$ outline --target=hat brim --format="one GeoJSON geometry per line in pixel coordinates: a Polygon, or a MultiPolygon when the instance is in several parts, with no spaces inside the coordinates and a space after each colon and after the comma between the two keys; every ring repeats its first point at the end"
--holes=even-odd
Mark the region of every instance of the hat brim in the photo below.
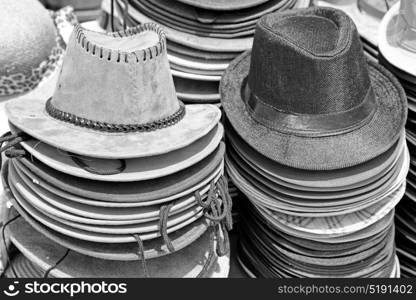
{"type": "Polygon", "coordinates": [[[40,183],[47,183],[42,186],[54,193],[59,189],[71,194],[76,195],[84,199],[115,202],[127,202],[140,203],[144,204],[135,206],[145,206],[163,203],[188,195],[206,186],[223,173],[223,161],[224,149],[223,145],[207,158],[200,162],[182,171],[160,178],[148,181],[122,182],[114,183],[110,185],[106,182],[83,179],[65,174],[55,170],[41,163],[35,159],[29,160],[24,158],[20,159],[16,159],[11,162],[14,166],[26,174],[31,180],[35,180],[40,183]],[[56,189],[49,189],[50,185],[56,189]]]}
{"type": "Polygon", "coordinates": [[[221,114],[220,110],[214,105],[186,105],[186,114],[177,124],[150,132],[110,133],[80,127],[52,118],[45,110],[46,98],[22,99],[18,98],[6,104],[5,110],[10,122],[19,129],[33,137],[56,148],[77,154],[98,158],[109,159],[122,159],[146,157],[164,154],[187,146],[206,135],[218,124],[221,114]]]}
{"type": "MultiPolygon", "coordinates": [[[[73,277],[77,278],[102,277],[145,277],[143,271],[136,263],[119,261],[104,260],[86,256],[72,251],[66,256],[67,249],[44,236],[32,228],[28,223],[21,219],[19,219],[9,225],[7,230],[14,245],[27,257],[36,265],[40,267],[43,271],[50,270],[50,277],[73,277]],[[54,265],[56,261],[60,261],[59,265],[54,265]],[[39,247],[39,245],[44,245],[44,247],[39,247]]],[[[210,247],[210,236],[208,231],[192,244],[185,248],[169,255],[156,259],[147,261],[147,266],[150,276],[155,277],[196,277],[201,270],[207,258],[210,247]]],[[[207,273],[207,277],[216,278],[223,278],[228,276],[230,265],[230,254],[221,257],[217,257],[214,266],[209,269],[207,273]]]]}
{"type": "Polygon", "coordinates": [[[244,79],[248,76],[250,65],[250,59],[251,51],[247,51],[235,60],[226,71],[220,84],[220,90],[223,108],[230,123],[241,138],[257,151],[268,158],[284,165],[301,169],[316,170],[331,170],[344,168],[357,165],[368,161],[387,151],[398,139],[404,127],[407,116],[407,101],[403,89],[395,78],[381,66],[370,61],[368,63],[370,78],[376,98],[376,110],[372,119],[362,127],[344,134],[312,138],[286,134],[275,130],[270,129],[255,121],[248,113],[241,92],[244,79]]]}
{"type": "MultiPolygon", "coordinates": [[[[36,140],[29,140],[21,143],[22,147],[34,157],[43,163],[58,171],[71,175],[82,178],[94,180],[116,182],[123,182],[147,180],[166,176],[187,168],[197,163],[202,160],[217,149],[225,131],[220,123],[206,135],[188,146],[171,152],[167,154],[142,158],[129,159],[125,160],[125,169],[119,173],[112,175],[102,175],[89,172],[80,166],[71,158],[74,154],[63,152],[56,148],[36,140]]],[[[85,160],[90,165],[99,170],[110,170],[120,165],[119,160],[99,159],[88,157],[78,157],[82,160],[85,160]]],[[[11,128],[12,132],[16,131],[11,128]]]]}
{"type": "Polygon", "coordinates": [[[379,51],[390,64],[399,69],[400,69],[413,76],[416,76],[416,57],[413,52],[407,50],[401,47],[397,42],[397,34],[399,34],[401,30],[396,25],[399,14],[400,7],[400,3],[396,3],[387,13],[382,20],[379,29],[378,39],[379,45],[379,51]]]}
{"type": "Polygon", "coordinates": [[[260,5],[268,1],[266,0],[225,0],[215,1],[195,0],[177,0],[179,1],[192,6],[206,9],[215,10],[222,10],[222,11],[243,9],[252,7],[260,5]]]}

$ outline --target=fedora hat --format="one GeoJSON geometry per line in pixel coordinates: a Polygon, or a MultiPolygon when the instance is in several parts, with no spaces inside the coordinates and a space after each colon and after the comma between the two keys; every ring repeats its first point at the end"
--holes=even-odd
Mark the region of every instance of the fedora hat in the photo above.
{"type": "Polygon", "coordinates": [[[220,118],[221,111],[213,105],[185,105],[177,99],[166,54],[166,40],[163,31],[154,23],[145,25],[114,33],[96,33],[77,26],[71,36],[54,95],[48,99],[42,98],[17,100],[6,105],[6,112],[11,124],[31,136],[50,145],[73,153],[92,157],[113,159],[145,157],[167,153],[187,146],[204,136],[216,126],[220,118]]]}
{"type": "Polygon", "coordinates": [[[379,47],[380,51],[386,60],[395,67],[413,76],[416,76],[416,10],[416,2],[409,0],[401,0],[400,3],[396,3],[388,12],[384,17],[381,23],[378,36],[379,40],[379,47]]]}
{"type": "Polygon", "coordinates": [[[76,22],[70,8],[51,13],[46,10],[37,0],[24,0],[20,1],[6,0],[1,2],[0,21],[0,27],[2,31],[0,42],[3,46],[0,52],[0,99],[7,97],[13,97],[31,91],[44,81],[53,79],[52,72],[58,68],[67,40],[66,32],[72,29],[72,25],[76,22]]]}
{"type": "Polygon", "coordinates": [[[342,11],[329,8],[310,8],[267,15],[260,20],[257,26],[252,50],[246,52],[232,62],[221,80],[220,89],[224,110],[229,121],[240,137],[258,152],[270,159],[284,165],[301,169],[318,170],[331,170],[354,166],[372,159],[387,151],[399,138],[407,116],[407,102],[403,89],[395,78],[381,66],[365,59],[357,31],[351,19],[342,11]],[[324,39],[326,43],[313,43],[324,39]]]}

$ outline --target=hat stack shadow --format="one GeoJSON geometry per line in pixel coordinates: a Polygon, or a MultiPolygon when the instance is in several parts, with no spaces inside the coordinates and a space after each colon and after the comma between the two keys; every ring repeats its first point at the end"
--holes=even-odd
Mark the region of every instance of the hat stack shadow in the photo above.
{"type": "Polygon", "coordinates": [[[404,129],[407,112],[407,103],[403,89],[391,73],[374,61],[366,58],[357,29],[352,20],[342,11],[330,8],[312,8],[301,10],[275,13],[262,17],[257,25],[252,49],[244,53],[232,62],[222,78],[220,90],[224,110],[227,148],[226,159],[226,170],[234,184],[246,196],[237,203],[240,210],[238,260],[250,277],[399,277],[400,269],[394,245],[394,208],[404,195],[410,159],[406,144],[404,129]]]}
{"type": "Polygon", "coordinates": [[[54,93],[51,97],[17,98],[5,105],[11,133],[2,137],[4,144],[2,148],[8,158],[2,169],[2,179],[5,189],[2,200],[10,204],[18,215],[6,222],[3,233],[21,253],[10,258],[6,276],[22,277],[227,277],[230,267],[230,246],[228,232],[232,227],[231,206],[227,183],[223,176],[225,147],[222,141],[224,130],[220,122],[221,112],[216,106],[208,104],[185,105],[177,99],[167,57],[165,32],[155,24],[146,24],[114,33],[96,33],[78,25],[71,35],[54,93]]]}
{"type": "Polygon", "coordinates": [[[398,255],[400,257],[402,277],[416,277],[416,52],[415,33],[411,30],[411,26],[415,32],[416,24],[416,3],[413,1],[402,0],[391,8],[382,21],[378,37],[379,39],[379,62],[391,72],[395,75],[405,90],[408,102],[408,116],[406,126],[406,136],[410,154],[410,169],[407,178],[407,185],[405,197],[400,203],[396,211],[396,239],[398,255]]]}

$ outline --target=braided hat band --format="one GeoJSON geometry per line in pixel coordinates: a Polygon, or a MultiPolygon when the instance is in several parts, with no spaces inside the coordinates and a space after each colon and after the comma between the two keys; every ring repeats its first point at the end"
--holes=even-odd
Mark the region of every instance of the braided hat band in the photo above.
{"type": "Polygon", "coordinates": [[[112,132],[121,132],[125,133],[132,132],[147,132],[156,130],[168,127],[173,125],[179,122],[184,117],[186,112],[184,104],[179,100],[179,108],[176,112],[169,116],[162,119],[151,122],[140,124],[118,124],[96,121],[77,116],[73,114],[66,112],[62,111],[55,107],[52,103],[52,98],[47,100],[45,107],[48,114],[52,117],[61,121],[67,122],[77,126],[88,128],[99,131],[112,132]]]}

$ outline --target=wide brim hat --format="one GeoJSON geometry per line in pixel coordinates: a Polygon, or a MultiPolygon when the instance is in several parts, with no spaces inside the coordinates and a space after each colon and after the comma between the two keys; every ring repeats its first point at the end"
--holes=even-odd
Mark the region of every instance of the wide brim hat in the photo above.
{"type": "Polygon", "coordinates": [[[397,68],[402,70],[409,74],[416,76],[416,57],[415,53],[408,50],[399,45],[399,36],[405,28],[405,22],[403,21],[399,22],[400,10],[400,3],[396,3],[386,14],[381,22],[378,34],[379,51],[380,51],[385,59],[391,64],[397,68]]]}
{"type": "MultiPolygon", "coordinates": [[[[164,154],[188,146],[206,135],[219,123],[221,112],[215,105],[182,105],[175,97],[173,84],[166,57],[165,36],[155,24],[147,24],[140,27],[111,34],[91,32],[79,26],[73,32],[68,46],[71,50],[71,55],[66,55],[61,74],[53,97],[44,96],[35,98],[18,98],[7,104],[5,109],[10,123],[23,132],[51,146],[76,154],[106,159],[138,158],[164,154]],[[88,35],[95,38],[117,43],[122,40],[133,43],[147,43],[146,35],[158,40],[157,44],[144,50],[138,50],[134,53],[122,53],[117,50],[100,50],[109,55],[108,60],[100,59],[98,51],[92,54],[99,46],[94,45],[94,51],[83,44],[88,35]],[[90,66],[88,70],[84,69],[83,74],[78,73],[78,77],[86,76],[85,80],[96,80],[97,75],[106,80],[112,79],[105,75],[110,67],[118,81],[113,80],[107,84],[100,82],[91,83],[94,89],[82,83],[71,80],[76,72],[87,64],[90,66]],[[157,72],[150,81],[145,73],[150,70],[157,72]],[[123,100],[118,107],[114,105],[114,97],[121,97],[123,100]],[[130,56],[130,62],[120,60],[120,54],[130,56]],[[136,72],[135,82],[130,82],[129,72],[136,72]],[[125,130],[125,126],[130,128],[130,124],[141,127],[133,130],[125,130]],[[92,124],[107,124],[97,130],[92,124]],[[93,105],[96,101],[100,101],[100,110],[93,105]],[[106,126],[118,129],[109,133],[106,126]],[[138,88],[141,97],[133,96],[138,88]],[[80,66],[74,66],[73,61],[77,61],[80,66]],[[157,97],[158,101],[152,101],[151,97],[157,97]],[[65,91],[60,90],[61,86],[67,87],[65,91]],[[142,40],[134,35],[143,35],[142,40]],[[117,90],[122,90],[125,95],[121,95],[117,90]],[[74,85],[84,85],[75,89],[74,85]],[[75,120],[82,122],[76,125],[75,120]],[[91,126],[81,126],[89,123],[91,126]],[[126,81],[119,78],[124,76],[126,81]],[[78,91],[83,91],[80,96],[78,91]],[[142,56],[140,62],[138,56],[142,56]],[[80,103],[80,97],[84,97],[80,103]]],[[[92,45],[89,40],[85,45],[92,45]]]]}
{"type": "Polygon", "coordinates": [[[257,151],[268,158],[287,166],[304,169],[332,169],[343,168],[363,163],[387,151],[399,137],[405,123],[407,115],[407,102],[404,92],[396,78],[378,64],[368,61],[368,67],[372,85],[375,93],[377,109],[371,121],[359,128],[344,134],[311,138],[287,134],[272,130],[254,120],[248,113],[242,92],[249,72],[251,51],[247,51],[232,62],[223,77],[220,86],[223,107],[228,119],[241,138],[257,151]]]}

